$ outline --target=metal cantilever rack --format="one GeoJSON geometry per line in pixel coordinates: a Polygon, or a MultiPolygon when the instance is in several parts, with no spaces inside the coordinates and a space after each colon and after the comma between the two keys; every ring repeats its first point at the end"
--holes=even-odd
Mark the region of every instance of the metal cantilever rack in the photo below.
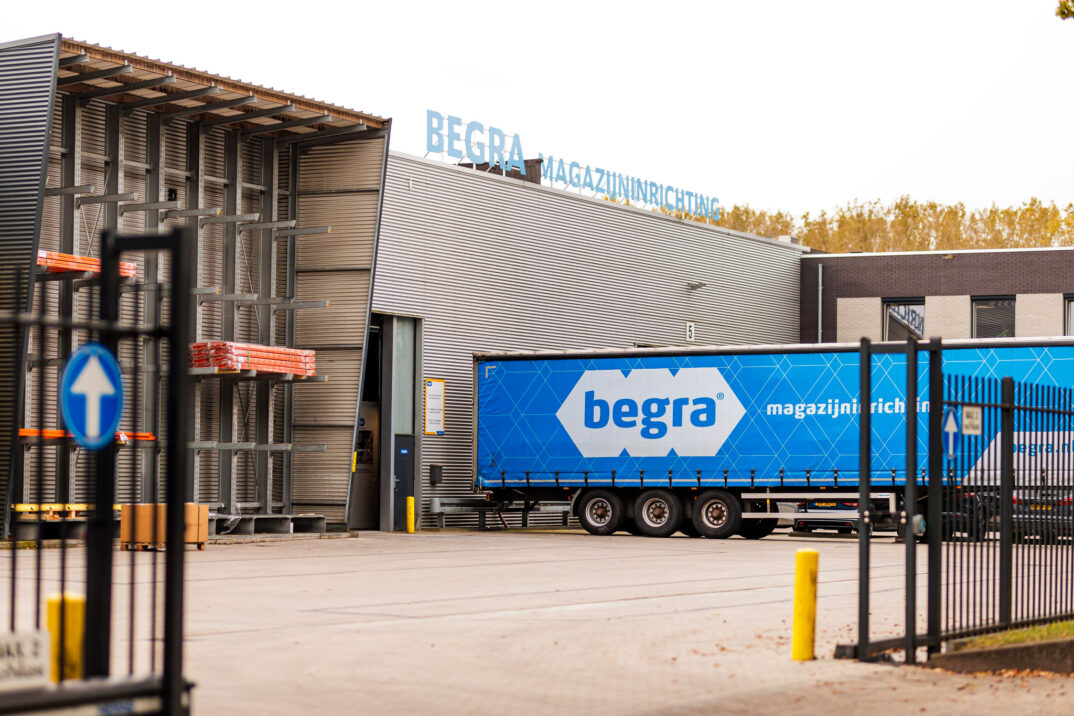
{"type": "MultiPolygon", "coordinates": [[[[63,322],[92,316],[98,300],[100,242],[94,229],[154,233],[185,226],[194,240],[195,285],[191,297],[191,342],[203,339],[239,341],[271,346],[294,346],[294,310],[329,308],[329,300],[301,301],[294,298],[295,245],[303,235],[330,233],[330,226],[298,227],[296,219],[279,219],[290,207],[292,145],[247,124],[254,112],[190,121],[182,117],[204,113],[206,105],[161,112],[147,111],[139,100],[117,105],[92,102],[100,98],[94,91],[58,93],[58,121],[53,123],[40,249],[48,254],[34,280],[35,300],[63,322]]],[[[327,377],[201,367],[189,369],[194,381],[193,440],[193,477],[186,499],[207,504],[232,526],[239,517],[244,532],[263,526],[264,531],[324,531],[324,517],[291,518],[291,455],[302,452],[324,452],[325,445],[294,443],[288,421],[275,419],[289,404],[282,394],[296,383],[325,382],[327,377]]],[[[22,430],[15,479],[6,501],[18,517],[61,511],[75,519],[64,528],[77,537],[90,461],[70,443],[52,399],[42,404],[33,393],[39,385],[53,393],[67,358],[87,337],[77,330],[61,325],[33,333],[27,364],[23,425],[47,427],[22,430]],[[37,481],[37,464],[45,465],[44,482],[37,481]],[[36,459],[36,450],[50,453],[44,461],[36,459]]],[[[119,356],[125,381],[137,370],[145,386],[122,422],[118,501],[150,501],[159,480],[159,461],[168,436],[160,433],[166,366],[159,345],[148,339],[119,356]]],[[[138,257],[119,287],[122,318],[139,325],[154,326],[165,314],[171,268],[166,258],[149,253],[138,257]]],[[[278,107],[257,116],[289,113],[278,107]]],[[[294,126],[315,124],[307,119],[294,121],[294,126]]]]}

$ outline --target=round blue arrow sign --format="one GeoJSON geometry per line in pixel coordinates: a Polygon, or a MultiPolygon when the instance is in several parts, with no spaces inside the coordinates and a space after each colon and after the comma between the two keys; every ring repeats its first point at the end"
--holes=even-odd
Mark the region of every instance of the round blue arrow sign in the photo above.
{"type": "Polygon", "coordinates": [[[88,343],[76,350],[67,361],[62,378],[60,390],[61,410],[66,427],[73,435],[78,444],[90,450],[97,450],[113,442],[123,409],[123,385],[119,366],[113,354],[99,343],[88,343]]]}

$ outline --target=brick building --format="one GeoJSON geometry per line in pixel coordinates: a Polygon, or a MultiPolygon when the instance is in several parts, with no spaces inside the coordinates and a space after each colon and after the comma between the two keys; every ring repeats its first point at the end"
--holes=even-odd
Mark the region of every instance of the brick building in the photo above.
{"type": "Polygon", "coordinates": [[[803,343],[856,341],[864,336],[874,340],[901,340],[909,336],[954,338],[1048,337],[1074,334],[1072,307],[1074,300],[1074,249],[1066,248],[944,251],[859,254],[805,254],[800,263],[800,339],[803,343]]]}

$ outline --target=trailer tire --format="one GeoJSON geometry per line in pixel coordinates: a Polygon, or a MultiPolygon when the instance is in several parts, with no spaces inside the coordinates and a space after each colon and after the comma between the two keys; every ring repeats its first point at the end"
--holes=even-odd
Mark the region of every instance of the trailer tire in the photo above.
{"type": "Polygon", "coordinates": [[[700,535],[708,538],[725,539],[736,533],[741,525],[741,506],[738,499],[729,492],[719,489],[712,489],[701,493],[696,501],[692,519],[694,526],[700,535]]]}
{"type": "Polygon", "coordinates": [[[609,535],[615,532],[623,521],[625,511],[622,501],[618,495],[611,491],[597,489],[584,494],[578,507],[577,516],[582,527],[592,535],[609,535]]]}
{"type": "MultiPolygon", "coordinates": [[[[776,528],[778,524],[778,518],[772,519],[742,519],[738,534],[747,539],[760,539],[769,536],[776,528]]],[[[752,501],[745,504],[749,511],[766,511],[764,505],[764,501],[752,501]]],[[[776,507],[774,501],[767,511],[772,512],[772,507],[776,507]]],[[[775,511],[778,512],[778,506],[775,511]]]]}
{"type": "Polygon", "coordinates": [[[691,538],[700,537],[700,535],[694,526],[692,519],[686,518],[684,517],[681,521],[679,527],[679,531],[684,535],[691,538]]]}
{"type": "Polygon", "coordinates": [[[636,524],[641,534],[650,537],[667,537],[677,531],[682,521],[684,510],[682,502],[676,494],[666,490],[646,490],[636,500],[634,510],[636,524]]]}

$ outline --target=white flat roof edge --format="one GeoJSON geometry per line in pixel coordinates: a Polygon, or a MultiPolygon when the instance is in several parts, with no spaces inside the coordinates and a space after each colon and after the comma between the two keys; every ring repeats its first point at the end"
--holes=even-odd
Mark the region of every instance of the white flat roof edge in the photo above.
{"type": "Polygon", "coordinates": [[[664,215],[650,210],[609,201],[596,197],[589,197],[575,192],[534,183],[497,174],[478,172],[471,168],[447,163],[394,150],[389,150],[389,158],[394,157],[452,171],[462,172],[490,180],[506,181],[535,190],[553,193],[560,196],[626,211],[635,212],[641,215],[674,223],[706,230],[715,234],[722,234],[798,251],[802,254],[810,253],[811,249],[803,245],[751,234],[709,224],[664,215]]]}
{"type": "Polygon", "coordinates": [[[816,253],[802,258],[820,259],[835,258],[853,258],[889,256],[934,255],[963,254],[1003,253],[1055,251],[1069,251],[1074,250],[1074,246],[1057,246],[1053,247],[1026,247],[983,249],[922,250],[918,251],[857,252],[845,253],[816,253]]]}
{"type": "MultiPolygon", "coordinates": [[[[550,357],[598,357],[606,355],[669,355],[748,352],[755,353],[854,351],[860,348],[860,342],[827,343],[757,344],[643,347],[631,347],[526,351],[477,351],[472,354],[475,359],[483,359],[529,357],[535,358],[550,357]]],[[[1061,346],[1074,347],[1074,336],[1027,337],[979,339],[941,339],[941,348],[983,348],[1061,346]]],[[[889,354],[894,346],[906,346],[905,341],[871,342],[874,349],[879,347],[889,354]]],[[[927,350],[929,346],[928,339],[918,340],[919,350],[927,350]]]]}

